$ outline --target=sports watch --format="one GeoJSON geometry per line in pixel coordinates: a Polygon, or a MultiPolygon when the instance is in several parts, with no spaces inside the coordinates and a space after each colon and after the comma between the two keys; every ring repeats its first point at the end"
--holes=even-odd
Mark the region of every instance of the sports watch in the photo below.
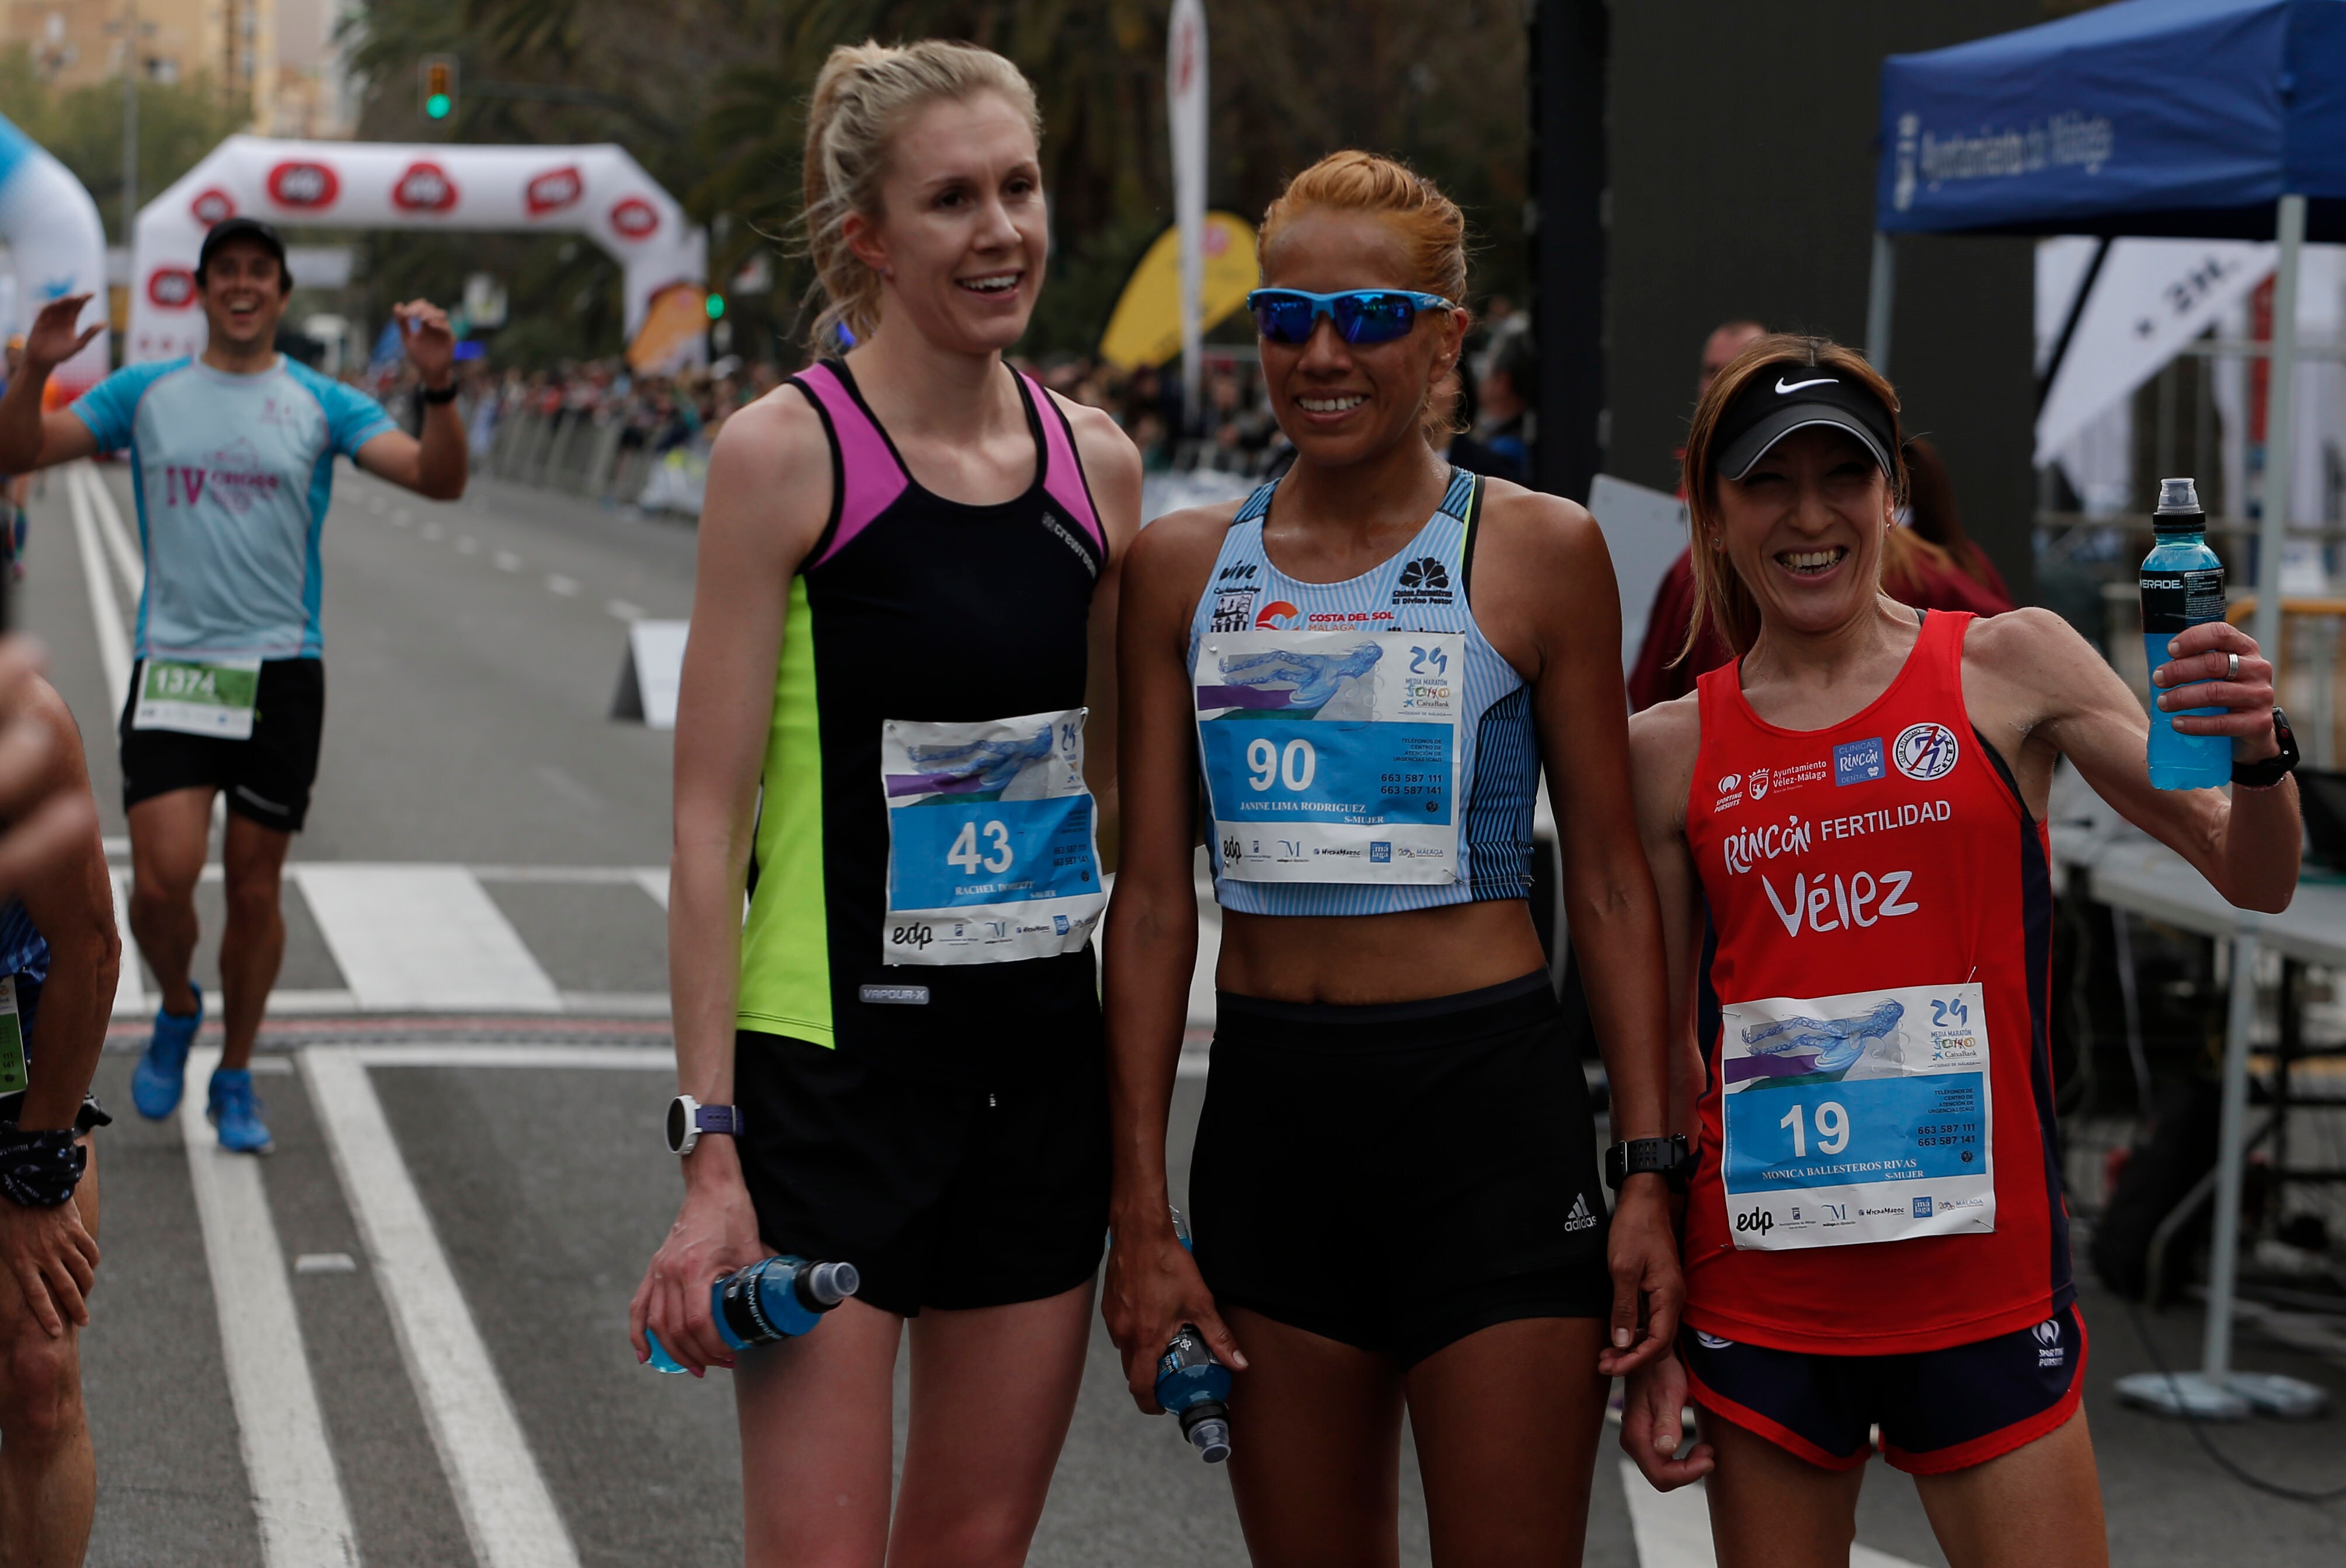
{"type": "Polygon", "coordinates": [[[1606,1154],[1606,1177],[1608,1186],[1617,1191],[1631,1175],[1660,1174],[1672,1190],[1684,1190],[1695,1163],[1687,1135],[1680,1134],[1667,1137],[1630,1139],[1614,1144],[1606,1154]]]}
{"type": "Polygon", "coordinates": [[[691,1154],[702,1135],[711,1133],[738,1137],[741,1129],[741,1118],[738,1107],[728,1105],[703,1105],[688,1095],[679,1095],[671,1100],[666,1115],[665,1129],[666,1143],[670,1152],[680,1156],[691,1154]]]}
{"type": "Polygon", "coordinates": [[[2300,753],[2284,711],[2276,706],[2272,710],[2275,740],[2280,748],[2278,755],[2252,764],[2234,763],[2230,779],[2235,785],[2255,789],[2271,789],[2295,769],[2300,759],[2300,753]]]}

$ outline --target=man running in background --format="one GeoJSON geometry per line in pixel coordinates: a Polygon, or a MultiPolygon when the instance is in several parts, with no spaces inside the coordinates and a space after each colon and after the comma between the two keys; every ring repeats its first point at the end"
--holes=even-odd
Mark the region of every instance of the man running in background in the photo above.
{"type": "Polygon", "coordinates": [[[454,405],[454,339],[443,312],[422,300],[397,306],[393,314],[422,384],[425,414],[421,440],[396,429],[377,402],[278,353],[275,335],[292,287],[281,239],[267,224],[234,217],[209,231],[194,275],[209,339],[200,356],[125,367],[63,411],[42,414],[39,396],[49,372],[95,334],[74,331],[86,295],[53,300],[28,332],[23,370],[0,398],[0,472],[18,473],[128,446],[146,563],[132,684],[120,718],[121,760],[135,876],[129,922],[163,998],[150,1043],[133,1076],[133,1099],[141,1115],[159,1120],[176,1108],[204,1000],[189,972],[199,929],[192,894],[204,862],[214,794],[225,790],[229,818],[222,850],[228,915],[220,952],[225,1032],[222,1063],[209,1083],[209,1109],[225,1149],[260,1153],[271,1145],[248,1071],[257,1031],[282,956],[281,871],[292,834],[302,828],[317,767],[323,708],[320,539],[336,454],[430,499],[454,500],[466,484],[466,438],[454,405]]]}

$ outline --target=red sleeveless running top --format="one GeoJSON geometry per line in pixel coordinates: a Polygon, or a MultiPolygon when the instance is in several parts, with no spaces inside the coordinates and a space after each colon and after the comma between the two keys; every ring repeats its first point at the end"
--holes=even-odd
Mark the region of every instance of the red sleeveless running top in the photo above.
{"type": "Polygon", "coordinates": [[[1702,1332],[1790,1350],[1847,1354],[1905,1354],[1977,1340],[2045,1321],[2074,1298],[2047,1033],[2053,909],[2045,826],[2031,820],[2004,760],[1971,725],[1961,679],[1967,613],[1928,613],[1904,666],[1880,698],[1829,729],[1793,731],[1767,723],[1749,706],[1734,663],[1699,677],[1700,744],[1686,823],[1708,913],[1696,1029],[1707,1066],[1687,1220],[1688,1323],[1702,1332]],[[1992,1152],[1992,1203],[1978,1170],[1974,1143],[1992,1152]]]}

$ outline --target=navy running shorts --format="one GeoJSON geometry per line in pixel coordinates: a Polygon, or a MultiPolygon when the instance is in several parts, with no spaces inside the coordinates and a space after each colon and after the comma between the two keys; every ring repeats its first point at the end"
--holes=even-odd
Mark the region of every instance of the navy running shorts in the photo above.
{"type": "Polygon", "coordinates": [[[1679,1351],[1689,1370],[1693,1402],[1769,1440],[1813,1465],[1838,1471],[1857,1468],[1873,1452],[1872,1429],[1879,1426],[1881,1451],[1894,1467],[1912,1474],[1936,1474],[1969,1468],[2014,1451],[2062,1426],[2079,1407],[2086,1352],[2086,1332],[2072,1306],[2043,1323],[1985,1339],[1929,1351],[1872,1356],[1843,1356],[1785,1350],[1734,1341],[1688,1328],[1681,1330],[1679,1351]]]}
{"type": "Polygon", "coordinates": [[[325,695],[321,659],[310,657],[263,661],[260,672],[251,736],[245,739],[230,739],[161,729],[133,729],[131,722],[143,661],[135,669],[118,724],[125,810],[149,798],[188,788],[213,788],[224,792],[227,810],[269,828],[296,833],[303,828],[319,763],[325,695]]]}

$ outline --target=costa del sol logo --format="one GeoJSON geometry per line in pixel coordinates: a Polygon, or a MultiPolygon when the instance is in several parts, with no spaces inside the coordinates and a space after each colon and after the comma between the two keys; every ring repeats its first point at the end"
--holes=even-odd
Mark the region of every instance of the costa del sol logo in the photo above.
{"type": "Polygon", "coordinates": [[[1954,767],[1959,756],[1959,743],[1956,735],[1945,726],[1933,721],[1911,725],[1900,733],[1893,747],[1893,759],[1898,769],[1909,779],[1927,782],[1943,777],[1954,767]]]}
{"type": "Polygon", "coordinates": [[[1283,600],[1275,600],[1262,606],[1255,620],[1256,629],[1286,630],[1300,629],[1302,625],[1302,614],[1299,606],[1283,600]]]}

